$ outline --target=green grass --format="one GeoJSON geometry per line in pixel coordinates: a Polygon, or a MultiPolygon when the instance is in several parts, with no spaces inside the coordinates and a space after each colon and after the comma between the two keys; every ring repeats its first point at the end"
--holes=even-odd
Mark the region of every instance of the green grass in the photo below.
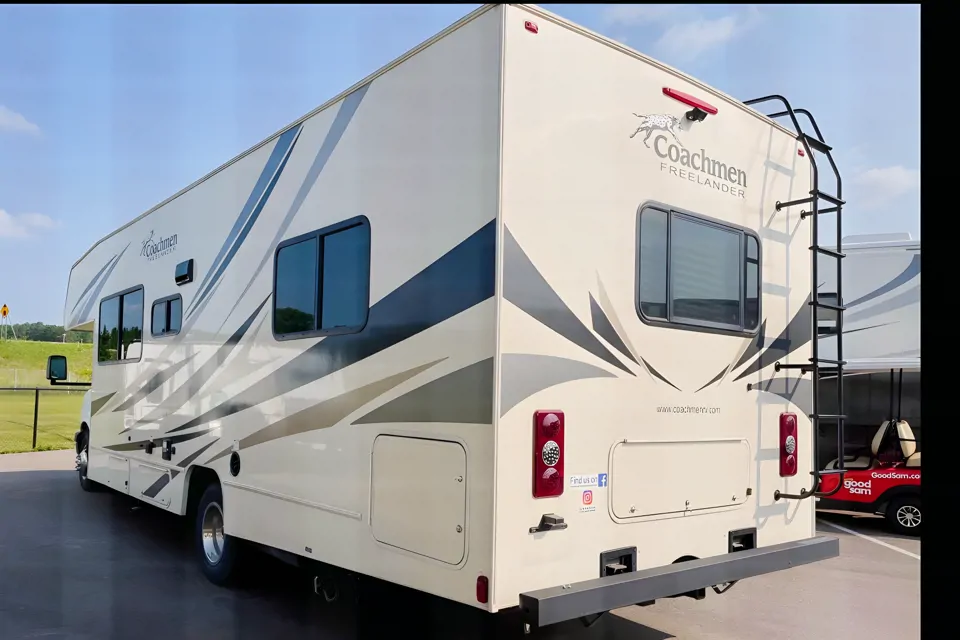
{"type": "MultiPolygon", "coordinates": [[[[56,343],[6,340],[0,342],[0,387],[13,386],[15,380],[19,386],[38,386],[43,387],[49,385],[44,376],[48,355],[63,355],[67,357],[69,380],[89,382],[92,375],[92,363],[93,353],[91,344],[71,343],[56,343]],[[18,370],[15,377],[13,370],[18,370]]],[[[2,405],[0,405],[0,415],[2,415],[2,405]]]]}
{"type": "Polygon", "coordinates": [[[78,427],[84,390],[72,390],[68,391],[41,389],[37,409],[37,449],[32,448],[35,393],[31,390],[9,391],[0,391],[0,454],[17,452],[65,449],[73,447],[73,436],[78,427]]]}
{"type": "MultiPolygon", "coordinates": [[[[27,341],[1,341],[0,346],[0,387],[12,387],[16,381],[18,387],[37,387],[41,389],[37,409],[37,450],[69,449],[73,446],[73,435],[79,423],[84,388],[70,390],[52,389],[44,375],[47,357],[51,355],[63,355],[67,357],[69,378],[76,381],[90,381],[92,370],[92,345],[75,343],[50,343],[27,341]]],[[[0,454],[32,451],[35,392],[29,388],[16,391],[0,391],[0,454]]]]}

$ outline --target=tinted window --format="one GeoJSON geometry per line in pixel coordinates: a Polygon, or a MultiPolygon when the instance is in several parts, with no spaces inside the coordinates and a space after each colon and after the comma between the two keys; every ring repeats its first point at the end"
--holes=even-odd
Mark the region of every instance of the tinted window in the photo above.
{"type": "Polygon", "coordinates": [[[668,213],[654,209],[650,209],[643,212],[640,225],[640,260],[639,287],[641,312],[647,317],[667,319],[667,233],[668,213]]]}
{"type": "Polygon", "coordinates": [[[314,330],[316,325],[317,278],[318,264],[318,238],[312,238],[282,248],[277,252],[274,329],[275,333],[280,334],[300,333],[314,330]]]}
{"type": "Polygon", "coordinates": [[[98,345],[98,362],[120,362],[140,359],[142,351],[143,305],[143,288],[116,295],[103,300],[100,305],[98,345]]]}
{"type": "Polygon", "coordinates": [[[350,226],[318,231],[308,237],[280,247],[276,256],[274,331],[277,336],[313,333],[345,333],[359,330],[365,325],[369,303],[369,274],[370,230],[366,222],[350,226]]]}
{"type": "Polygon", "coordinates": [[[744,327],[748,330],[754,330],[759,326],[760,305],[759,249],[758,239],[751,236],[746,236],[746,285],[744,311],[744,327]]]}
{"type": "Polygon", "coordinates": [[[173,333],[177,333],[181,330],[182,316],[182,299],[178,297],[168,301],[168,322],[167,331],[173,333]]]}
{"type": "Polygon", "coordinates": [[[109,362],[118,360],[119,336],[119,322],[120,300],[119,295],[114,297],[101,301],[99,317],[98,362],[109,362]]]}
{"type": "Polygon", "coordinates": [[[179,332],[181,327],[182,301],[180,297],[176,296],[154,302],[152,309],[152,317],[151,332],[153,336],[158,337],[168,335],[173,335],[179,332]]]}
{"type": "Polygon", "coordinates": [[[638,301],[641,315],[648,319],[740,331],[755,331],[759,324],[760,308],[760,249],[758,240],[740,230],[672,211],[648,208],[640,214],[639,248],[638,301]]]}
{"type": "Polygon", "coordinates": [[[153,304],[152,317],[152,334],[155,336],[162,335],[166,330],[166,316],[167,306],[166,302],[158,302],[153,304]]]}
{"type": "Polygon", "coordinates": [[[142,347],[143,303],[143,289],[121,295],[122,310],[121,315],[122,324],[121,345],[121,360],[136,360],[140,358],[142,347]]]}
{"type": "Polygon", "coordinates": [[[672,313],[673,317],[740,327],[741,323],[741,252],[742,234],[698,222],[685,217],[675,216],[672,222],[670,267],[671,271],[672,313]]]}
{"type": "Polygon", "coordinates": [[[322,296],[321,313],[321,329],[360,327],[365,323],[368,305],[369,257],[369,240],[368,229],[364,224],[328,235],[323,238],[322,296]]]}

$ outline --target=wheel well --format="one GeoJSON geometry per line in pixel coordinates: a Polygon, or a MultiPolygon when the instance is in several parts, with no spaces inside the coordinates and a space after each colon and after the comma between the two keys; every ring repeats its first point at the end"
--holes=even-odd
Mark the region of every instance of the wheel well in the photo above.
{"type": "Polygon", "coordinates": [[[199,501],[207,487],[213,484],[219,484],[219,478],[216,472],[210,468],[194,466],[190,469],[187,508],[186,514],[189,516],[194,514],[199,501]]]}
{"type": "Polygon", "coordinates": [[[906,496],[920,498],[920,486],[909,485],[911,486],[896,486],[891,488],[884,492],[876,502],[879,511],[884,512],[891,502],[895,499],[906,496]]]}
{"type": "MultiPolygon", "coordinates": [[[[81,422],[80,428],[79,432],[87,432],[89,435],[89,428],[86,422],[81,422]]],[[[80,444],[75,438],[75,453],[80,454],[80,444]]]]}

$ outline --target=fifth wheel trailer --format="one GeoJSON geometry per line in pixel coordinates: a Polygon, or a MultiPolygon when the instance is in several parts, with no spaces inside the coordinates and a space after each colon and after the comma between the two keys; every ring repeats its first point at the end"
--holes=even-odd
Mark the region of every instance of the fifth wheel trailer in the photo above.
{"type": "MultiPolygon", "coordinates": [[[[918,443],[921,437],[920,386],[921,353],[920,336],[921,299],[921,242],[902,233],[849,236],[843,239],[843,295],[844,299],[843,344],[845,364],[844,401],[848,442],[870,443],[882,423],[897,417],[908,422],[918,443]]],[[[827,357],[836,357],[836,322],[828,317],[817,327],[821,352],[827,357]]],[[[821,298],[836,302],[836,275],[828,261],[823,261],[818,289],[821,298]]],[[[827,433],[820,451],[821,466],[837,456],[831,435],[827,433]]],[[[821,403],[832,410],[836,403],[834,387],[826,386],[821,389],[821,403]]]]}
{"type": "MultiPolygon", "coordinates": [[[[650,58],[532,6],[486,5],[303,118],[97,242],[71,269],[65,304],[65,327],[97,332],[94,372],[77,435],[78,471],[83,489],[106,487],[195,520],[199,565],[211,580],[224,584],[234,575],[244,540],[495,612],[519,606],[529,629],[664,597],[702,594],[746,578],[836,556],[839,542],[815,532],[815,424],[821,417],[798,409],[810,396],[781,397],[770,388],[794,384],[799,368],[818,364],[812,333],[818,307],[811,297],[817,219],[801,211],[842,205],[839,190],[826,194],[833,159],[820,135],[799,128],[813,117],[776,95],[752,101],[763,113],[650,58]]],[[[56,381],[65,362],[55,356],[47,373],[56,381]]]]}

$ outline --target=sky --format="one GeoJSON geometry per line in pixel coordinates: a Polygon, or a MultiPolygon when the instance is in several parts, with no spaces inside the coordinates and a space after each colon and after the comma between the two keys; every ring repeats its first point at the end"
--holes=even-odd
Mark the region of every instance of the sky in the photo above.
{"type": "MultiPolygon", "coordinates": [[[[287,125],[473,10],[477,5],[50,6],[2,5],[0,9],[0,262],[0,303],[11,307],[11,321],[61,324],[63,301],[70,266],[97,240],[287,125]]],[[[845,234],[908,232],[919,239],[919,5],[547,5],[543,7],[677,68],[741,100],[777,92],[814,113],[844,177],[845,234]]]]}

